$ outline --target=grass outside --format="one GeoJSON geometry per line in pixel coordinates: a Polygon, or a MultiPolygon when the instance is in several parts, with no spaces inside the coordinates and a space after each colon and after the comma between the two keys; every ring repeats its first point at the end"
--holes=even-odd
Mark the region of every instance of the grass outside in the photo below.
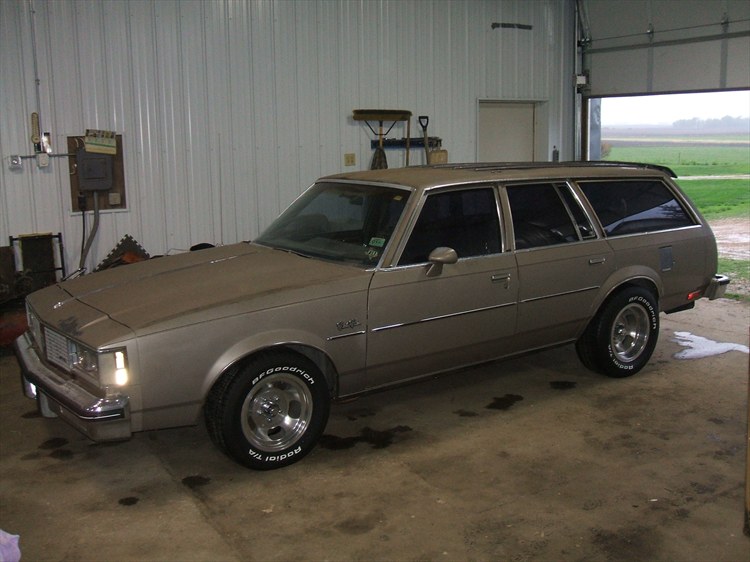
{"type": "Polygon", "coordinates": [[[709,175],[727,175],[750,174],[750,148],[746,147],[712,145],[708,144],[699,146],[671,146],[659,145],[637,146],[612,146],[611,151],[606,160],[620,161],[643,162],[667,166],[674,170],[678,176],[709,175]]]}
{"type": "Polygon", "coordinates": [[[684,180],[677,179],[678,184],[708,220],[727,218],[744,217],[750,220],[750,180],[738,179],[684,180]]]}
{"type": "Polygon", "coordinates": [[[726,292],[725,297],[743,301],[750,301],[750,296],[741,291],[736,291],[736,287],[747,287],[750,283],[750,260],[738,260],[719,257],[718,262],[718,272],[722,274],[728,275],[731,280],[726,292]]]}

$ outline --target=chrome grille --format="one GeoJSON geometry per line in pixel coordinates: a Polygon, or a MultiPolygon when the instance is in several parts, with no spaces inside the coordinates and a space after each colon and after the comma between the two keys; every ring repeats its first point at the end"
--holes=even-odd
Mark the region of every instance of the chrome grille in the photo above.
{"type": "Polygon", "coordinates": [[[45,328],[44,332],[45,336],[45,346],[46,356],[49,361],[67,370],[70,370],[70,353],[68,341],[64,336],[53,331],[45,328]]]}

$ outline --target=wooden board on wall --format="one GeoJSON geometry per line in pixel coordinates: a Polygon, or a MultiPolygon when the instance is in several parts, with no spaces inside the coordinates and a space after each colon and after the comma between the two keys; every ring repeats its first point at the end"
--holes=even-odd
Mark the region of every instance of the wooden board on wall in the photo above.
{"type": "Polygon", "coordinates": [[[78,196],[84,193],[86,197],[86,209],[90,211],[94,209],[94,197],[99,196],[99,210],[123,209],[127,208],[122,145],[122,135],[116,135],[116,153],[113,158],[113,186],[110,191],[100,193],[89,191],[80,192],[78,177],[76,172],[77,160],[75,156],[76,152],[84,146],[84,136],[68,136],[67,143],[68,158],[70,179],[71,207],[73,212],[81,212],[78,202],[78,196]]]}

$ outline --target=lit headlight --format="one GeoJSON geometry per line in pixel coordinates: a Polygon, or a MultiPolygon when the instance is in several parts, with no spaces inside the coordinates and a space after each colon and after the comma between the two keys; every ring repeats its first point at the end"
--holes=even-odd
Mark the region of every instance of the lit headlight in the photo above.
{"type": "Polygon", "coordinates": [[[99,355],[100,382],[102,386],[123,386],[129,383],[129,377],[127,355],[125,349],[106,352],[99,355]]]}
{"type": "Polygon", "coordinates": [[[127,384],[129,377],[127,366],[125,351],[116,351],[114,355],[115,355],[115,384],[121,386],[127,384]]]}

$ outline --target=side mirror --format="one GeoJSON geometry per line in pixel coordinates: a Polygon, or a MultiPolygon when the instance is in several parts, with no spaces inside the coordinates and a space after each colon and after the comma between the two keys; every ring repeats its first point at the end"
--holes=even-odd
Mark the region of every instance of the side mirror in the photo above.
{"type": "Polygon", "coordinates": [[[455,264],[458,260],[457,252],[453,249],[448,247],[438,247],[429,254],[428,260],[430,264],[426,275],[430,277],[441,275],[444,264],[445,265],[455,264]]]}

